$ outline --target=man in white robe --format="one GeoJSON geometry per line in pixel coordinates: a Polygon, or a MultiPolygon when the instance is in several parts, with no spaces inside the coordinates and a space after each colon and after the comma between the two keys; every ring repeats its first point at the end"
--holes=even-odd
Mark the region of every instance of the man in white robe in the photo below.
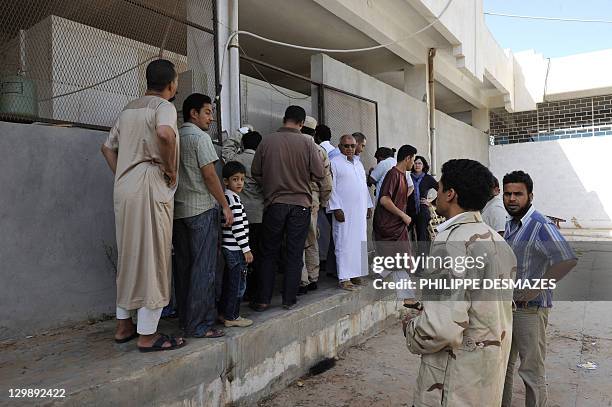
{"type": "Polygon", "coordinates": [[[340,141],[339,147],[341,154],[331,159],[331,167],[333,179],[332,193],[328,204],[327,211],[333,214],[333,223],[332,227],[340,288],[350,291],[354,290],[356,285],[364,284],[360,277],[367,275],[367,268],[362,267],[362,256],[367,256],[363,249],[363,242],[367,242],[367,219],[371,217],[373,205],[367,186],[365,170],[356,152],[357,143],[354,137],[350,135],[343,135],[340,141]]]}

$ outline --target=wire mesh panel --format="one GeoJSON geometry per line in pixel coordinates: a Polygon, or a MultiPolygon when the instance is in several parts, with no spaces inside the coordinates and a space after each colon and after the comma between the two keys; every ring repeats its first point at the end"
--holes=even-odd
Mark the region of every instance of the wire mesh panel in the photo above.
{"type": "Polygon", "coordinates": [[[341,136],[345,134],[351,134],[357,132],[363,133],[367,139],[366,147],[365,151],[361,153],[360,157],[366,170],[376,165],[374,154],[378,147],[377,142],[377,119],[376,104],[372,102],[355,97],[348,94],[325,88],[324,93],[325,124],[330,127],[332,134],[332,144],[337,145],[341,136]]]}
{"type": "Polygon", "coordinates": [[[125,104],[143,94],[146,89],[145,70],[148,62],[160,57],[173,61],[179,73],[179,92],[175,103],[179,111],[185,96],[194,91],[214,95],[216,87],[214,17],[214,0],[99,0],[77,1],[51,0],[0,0],[0,78],[2,85],[0,96],[0,120],[37,120],[69,122],[106,127],[111,126],[125,104]]]}
{"type": "MultiPolygon", "coordinates": [[[[365,150],[359,155],[365,170],[367,174],[376,164],[376,160],[373,155],[378,147],[378,133],[376,104],[372,102],[341,92],[336,91],[328,88],[323,88],[323,101],[325,124],[330,127],[332,134],[332,145],[338,145],[341,136],[345,134],[352,134],[359,131],[365,135],[367,141],[365,150]]],[[[372,254],[375,248],[372,240],[369,238],[366,244],[368,253],[372,254]]],[[[367,223],[368,230],[367,235],[372,237],[372,219],[369,219],[367,223]]],[[[371,189],[371,199],[376,202],[371,189]]]]}

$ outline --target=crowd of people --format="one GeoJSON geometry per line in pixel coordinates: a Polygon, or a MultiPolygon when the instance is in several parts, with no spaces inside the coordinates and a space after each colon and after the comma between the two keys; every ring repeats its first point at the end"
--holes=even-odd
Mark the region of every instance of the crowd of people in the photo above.
{"type": "MultiPolygon", "coordinates": [[[[138,337],[138,347],[142,352],[176,349],[186,345],[184,337],[213,338],[225,335],[216,325],[245,328],[253,323],[240,315],[240,304],[246,296],[252,309],[260,313],[270,308],[277,274],[282,271],[282,305],[286,310],[295,307],[298,296],[318,288],[320,269],[318,214],[324,213],[332,229],[325,266],[327,273],[337,275],[339,289],[352,291],[367,283],[363,244],[368,241],[368,219],[373,217],[373,237],[378,254],[417,251],[418,255],[445,253],[458,256],[484,250],[488,261],[485,276],[519,279],[550,278],[561,279],[576,265],[576,257],[554,225],[533,207],[533,180],[521,170],[505,175],[501,194],[499,182],[486,167],[474,160],[458,159],[444,163],[439,181],[429,174],[429,162],[408,143],[396,149],[383,146],[376,151],[377,166],[366,171],[360,158],[368,139],[363,133],[342,134],[338,146],[331,145],[331,130],[311,117],[300,106],[288,106],[279,131],[263,136],[248,125],[224,140],[220,157],[207,132],[213,120],[212,98],[197,92],[188,96],[182,105],[183,124],[177,128],[177,112],[172,102],[177,90],[177,74],[172,62],[160,59],[147,65],[147,94],[124,107],[101,150],[115,176],[114,201],[118,253],[116,342],[123,343],[138,337]],[[172,290],[183,337],[168,336],[156,331],[163,308],[169,304],[172,290]],[[431,217],[437,214],[446,219],[431,233],[431,217]],[[477,242],[487,242],[490,249],[476,249],[477,242]],[[219,261],[224,264],[224,273],[218,275],[219,261]]],[[[409,350],[422,355],[415,405],[510,405],[515,361],[520,356],[519,374],[526,385],[526,406],[546,405],[545,364],[545,331],[553,294],[548,290],[515,291],[513,300],[480,301],[479,293],[456,290],[447,301],[418,300],[411,289],[397,290],[397,296],[410,311],[403,324],[409,350]]],[[[382,276],[398,282],[407,278],[409,270],[394,270],[382,276]]]]}

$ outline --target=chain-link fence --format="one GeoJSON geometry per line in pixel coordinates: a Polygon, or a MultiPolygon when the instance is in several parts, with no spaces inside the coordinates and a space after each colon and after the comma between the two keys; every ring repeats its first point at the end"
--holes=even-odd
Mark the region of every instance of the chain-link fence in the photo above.
{"type": "MultiPolygon", "coordinates": [[[[111,126],[125,104],[143,94],[146,88],[145,70],[148,62],[160,57],[173,61],[179,73],[179,90],[175,104],[180,111],[184,97],[195,91],[214,95],[217,88],[216,65],[215,0],[92,0],[82,1],[50,0],[0,0],[0,82],[0,120],[64,122],[103,128],[111,126]]],[[[214,135],[217,129],[210,129],[214,135]]]]}

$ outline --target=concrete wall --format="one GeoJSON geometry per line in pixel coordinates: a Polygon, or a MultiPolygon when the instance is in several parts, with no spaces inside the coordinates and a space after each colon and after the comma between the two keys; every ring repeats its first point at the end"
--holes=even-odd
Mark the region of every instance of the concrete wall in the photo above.
{"type": "Polygon", "coordinates": [[[116,256],[113,205],[113,176],[98,150],[107,134],[88,130],[0,122],[0,149],[3,153],[0,176],[3,191],[0,195],[0,217],[2,226],[0,236],[0,296],[0,339],[27,335],[73,321],[80,321],[107,313],[114,313],[115,289],[115,272],[114,263],[116,256]]]}
{"type": "MultiPolygon", "coordinates": [[[[320,54],[312,57],[311,63],[312,71],[312,78],[325,84],[374,100],[378,102],[378,115],[379,145],[397,148],[404,144],[411,144],[416,147],[420,154],[429,158],[427,108],[426,104],[397,89],[331,58],[326,55],[320,54]]],[[[488,163],[488,139],[485,134],[474,128],[439,111],[437,113],[439,144],[439,165],[451,158],[461,157],[477,159],[486,164],[488,163]]],[[[373,155],[376,148],[371,141],[367,149],[367,153],[373,155]]]]}
{"type": "Polygon", "coordinates": [[[489,165],[489,147],[487,135],[475,128],[439,111],[436,111],[436,121],[438,141],[438,163],[440,167],[446,161],[455,158],[468,158],[476,160],[486,165],[489,165]]]}
{"type": "Polygon", "coordinates": [[[571,228],[612,228],[612,190],[609,186],[612,172],[612,162],[609,155],[612,150],[612,137],[590,137],[586,138],[491,146],[490,151],[491,169],[501,182],[503,175],[513,170],[523,170],[529,173],[534,181],[534,204],[541,212],[568,220],[561,226],[571,228]]]}

